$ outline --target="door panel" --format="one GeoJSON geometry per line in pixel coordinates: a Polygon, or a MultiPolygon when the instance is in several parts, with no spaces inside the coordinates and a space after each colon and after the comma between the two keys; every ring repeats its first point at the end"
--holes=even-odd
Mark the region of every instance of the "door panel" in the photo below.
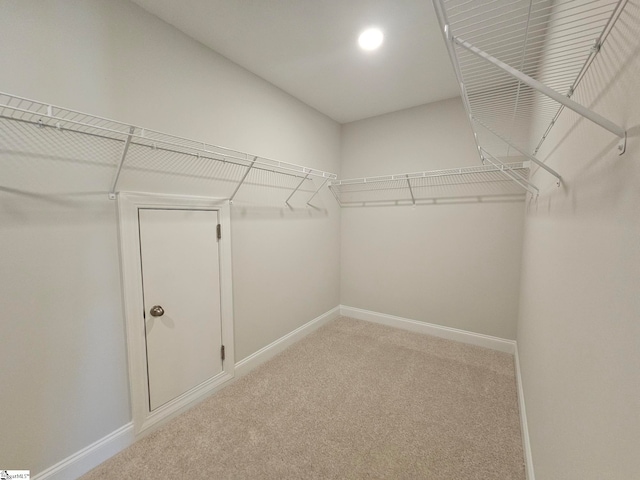
{"type": "Polygon", "coordinates": [[[139,209],[139,228],[141,251],[150,411],[151,411],[216,375],[222,371],[221,348],[221,326],[219,254],[216,232],[219,213],[215,210],[181,210],[139,209]],[[156,305],[161,306],[165,313],[160,316],[151,316],[150,311],[156,305]]]}

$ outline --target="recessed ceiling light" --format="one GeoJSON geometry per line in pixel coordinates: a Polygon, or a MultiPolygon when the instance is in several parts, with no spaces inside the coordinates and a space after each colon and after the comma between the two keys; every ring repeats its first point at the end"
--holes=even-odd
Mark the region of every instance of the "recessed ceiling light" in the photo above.
{"type": "Polygon", "coordinates": [[[369,51],[377,49],[383,42],[383,35],[382,31],[378,28],[369,28],[360,34],[358,41],[359,44],[362,49],[369,51]]]}

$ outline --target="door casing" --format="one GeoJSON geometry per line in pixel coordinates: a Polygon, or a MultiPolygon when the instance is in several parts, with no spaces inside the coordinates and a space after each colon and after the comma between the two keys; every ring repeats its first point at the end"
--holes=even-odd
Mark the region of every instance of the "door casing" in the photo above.
{"type": "Polygon", "coordinates": [[[118,196],[118,215],[124,314],[126,327],[130,394],[134,430],[136,437],[148,433],[163,422],[181,413],[206,396],[221,388],[233,379],[234,373],[233,307],[232,284],[230,220],[230,205],[228,199],[157,194],[132,192],[120,192],[118,196]],[[147,378],[147,362],[145,342],[145,322],[143,316],[144,309],[141,272],[140,241],[138,227],[138,212],[139,208],[174,209],[189,209],[218,210],[222,234],[219,244],[220,262],[220,270],[222,341],[225,348],[225,358],[222,372],[151,412],[149,408],[149,390],[147,378]]]}

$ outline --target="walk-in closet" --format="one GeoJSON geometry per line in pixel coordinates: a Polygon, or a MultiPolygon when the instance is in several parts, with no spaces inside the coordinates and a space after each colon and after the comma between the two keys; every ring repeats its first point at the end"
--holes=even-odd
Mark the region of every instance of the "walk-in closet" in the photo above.
{"type": "Polygon", "coordinates": [[[640,0],[212,0],[5,0],[0,3],[0,373],[0,477],[43,480],[375,478],[525,480],[631,480],[640,472],[640,142],[640,0]]]}

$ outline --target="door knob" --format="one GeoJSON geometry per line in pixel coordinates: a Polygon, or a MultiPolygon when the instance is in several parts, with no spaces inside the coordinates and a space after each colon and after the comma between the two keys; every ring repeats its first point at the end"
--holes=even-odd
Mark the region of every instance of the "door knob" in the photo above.
{"type": "Polygon", "coordinates": [[[165,313],[163,308],[159,305],[154,305],[150,310],[150,312],[151,316],[155,317],[159,317],[163,315],[165,313]]]}

